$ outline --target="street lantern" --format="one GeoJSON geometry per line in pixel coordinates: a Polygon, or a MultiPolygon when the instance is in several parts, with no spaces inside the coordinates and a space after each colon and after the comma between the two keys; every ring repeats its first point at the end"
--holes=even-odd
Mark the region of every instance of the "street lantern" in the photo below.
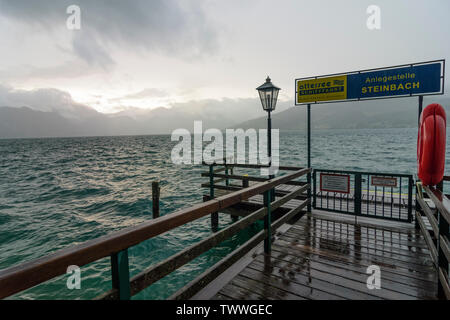
{"type": "MultiPolygon", "coordinates": [[[[276,106],[279,90],[281,89],[272,84],[270,77],[268,76],[265,83],[257,88],[260,98],[263,109],[268,112],[268,120],[267,131],[268,139],[267,137],[268,147],[268,152],[269,166],[271,167],[272,162],[271,155],[272,157],[271,148],[271,112],[274,111],[276,106]]],[[[270,201],[275,201],[275,193],[273,188],[270,194],[270,201]]],[[[273,179],[275,175],[269,174],[269,179],[273,179]]],[[[271,168],[268,169],[271,170],[271,168]]]]}
{"type": "Polygon", "coordinates": [[[257,88],[256,89],[258,90],[263,109],[268,112],[274,111],[276,106],[278,95],[280,88],[279,88],[272,84],[271,79],[267,76],[266,82],[257,88]]]}

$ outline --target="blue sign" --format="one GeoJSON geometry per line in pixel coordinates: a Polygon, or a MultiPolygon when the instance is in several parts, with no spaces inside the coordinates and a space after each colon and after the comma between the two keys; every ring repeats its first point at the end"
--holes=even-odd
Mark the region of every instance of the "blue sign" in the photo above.
{"type": "Polygon", "coordinates": [[[436,63],[424,65],[414,66],[360,73],[347,75],[347,99],[359,99],[403,95],[434,93],[441,91],[441,63],[436,63]]]}
{"type": "Polygon", "coordinates": [[[338,101],[373,99],[400,96],[443,94],[444,90],[443,86],[445,65],[445,60],[438,60],[425,63],[419,63],[394,67],[366,70],[356,72],[337,74],[325,76],[296,79],[296,105],[312,103],[339,102],[338,101]]]}

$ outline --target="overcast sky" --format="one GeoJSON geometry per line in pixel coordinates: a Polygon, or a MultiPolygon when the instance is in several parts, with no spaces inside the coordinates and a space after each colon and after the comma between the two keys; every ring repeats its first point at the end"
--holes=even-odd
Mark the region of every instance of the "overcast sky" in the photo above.
{"type": "Polygon", "coordinates": [[[30,104],[34,93],[39,92],[40,103],[45,104],[45,99],[72,99],[102,112],[116,112],[130,107],[153,108],[196,100],[232,98],[257,98],[256,88],[270,75],[274,83],[283,89],[279,99],[294,101],[294,78],[424,61],[450,57],[450,1],[389,0],[385,1],[345,0],[314,1],[216,0],[195,1],[183,0],[136,0],[130,1],[108,0],[0,0],[0,104],[30,104]],[[367,7],[373,3],[381,8],[381,30],[370,30],[366,27],[367,7]],[[81,30],[68,30],[66,8],[74,3],[81,8],[81,30]]]}

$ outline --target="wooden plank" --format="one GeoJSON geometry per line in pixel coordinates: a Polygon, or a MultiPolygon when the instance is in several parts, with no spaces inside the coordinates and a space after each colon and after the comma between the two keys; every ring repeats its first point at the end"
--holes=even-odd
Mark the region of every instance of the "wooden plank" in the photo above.
{"type": "Polygon", "coordinates": [[[441,234],[440,236],[440,245],[441,249],[443,252],[448,262],[450,263],[450,251],[449,247],[448,242],[441,234]]]}
{"type": "Polygon", "coordinates": [[[232,300],[234,299],[222,293],[219,293],[215,295],[212,299],[213,300],[232,300]]]}
{"type": "Polygon", "coordinates": [[[437,261],[438,254],[437,256],[437,250],[425,225],[419,212],[417,210],[416,213],[416,220],[418,223],[422,232],[422,233],[430,251],[431,256],[435,264],[437,261]]]}
{"type": "Polygon", "coordinates": [[[271,203],[271,209],[274,210],[275,210],[285,204],[289,201],[293,199],[299,195],[303,193],[309,188],[309,184],[307,184],[303,186],[295,190],[294,190],[287,194],[282,197],[282,198],[271,203]]]}
{"type": "Polygon", "coordinates": [[[419,197],[416,199],[426,216],[432,228],[435,235],[438,235],[439,233],[439,229],[437,221],[432,212],[430,207],[426,204],[424,200],[419,197]]]}
{"type": "Polygon", "coordinates": [[[316,256],[320,258],[347,264],[353,264],[358,266],[367,267],[376,263],[382,268],[389,269],[394,274],[411,278],[423,281],[428,281],[435,284],[436,278],[435,273],[421,273],[413,272],[411,269],[385,263],[380,263],[380,261],[375,260],[370,257],[365,257],[363,256],[357,257],[339,254],[328,250],[319,250],[315,248],[298,246],[290,246],[289,243],[285,243],[277,240],[273,245],[273,250],[288,250],[288,253],[301,256],[316,256]]]}
{"type": "Polygon", "coordinates": [[[344,265],[338,266],[332,265],[320,260],[319,261],[287,254],[275,251],[271,256],[271,260],[266,259],[266,261],[257,256],[256,260],[262,263],[269,263],[272,267],[277,267],[284,272],[302,273],[311,276],[311,269],[328,274],[331,282],[337,276],[362,283],[361,290],[385,299],[394,299],[409,298],[401,296],[406,295],[411,297],[429,299],[435,295],[435,290],[427,290],[389,280],[384,275],[384,270],[382,270],[382,290],[369,290],[366,286],[366,282],[368,275],[363,269],[356,271],[344,265]]]}
{"type": "MultiPolygon", "coordinates": [[[[332,300],[341,300],[344,298],[317,288],[310,285],[308,277],[305,277],[301,275],[287,279],[275,274],[261,270],[264,268],[258,268],[255,263],[251,263],[253,267],[246,267],[239,275],[251,279],[264,283],[307,299],[332,300]]],[[[316,286],[318,287],[322,286],[327,288],[332,287],[332,284],[322,282],[316,286]]]]}
{"type": "Polygon", "coordinates": [[[234,300],[264,300],[267,298],[264,296],[253,292],[247,288],[240,287],[233,284],[229,284],[223,288],[222,289],[219,294],[225,295],[225,296],[229,297],[234,300]]]}
{"type": "MultiPolygon", "coordinates": [[[[305,260],[315,262],[317,262],[337,268],[345,269],[360,273],[365,273],[370,264],[368,263],[364,264],[363,262],[359,263],[353,261],[349,261],[337,259],[324,255],[307,253],[296,250],[292,250],[288,247],[282,247],[275,244],[271,256],[277,259],[284,260],[290,257],[294,257],[298,260],[305,260]]],[[[383,278],[396,283],[424,289],[431,292],[436,292],[436,283],[434,278],[426,280],[410,277],[409,273],[407,275],[395,272],[397,270],[381,266],[380,269],[382,270],[383,278]]],[[[258,261],[259,257],[256,258],[258,261]]]]}
{"type": "Polygon", "coordinates": [[[439,268],[439,280],[442,286],[445,296],[447,300],[450,300],[450,293],[449,280],[446,274],[440,266],[439,268]]]}
{"type": "MultiPolygon", "coordinates": [[[[420,238],[420,232],[414,229],[413,226],[408,225],[409,229],[404,229],[392,227],[392,228],[383,225],[378,225],[361,222],[358,215],[358,222],[355,226],[355,219],[350,218],[346,221],[338,220],[330,220],[327,218],[318,217],[315,215],[308,215],[316,220],[316,224],[319,224],[331,226],[333,228],[346,228],[350,230],[354,230],[357,228],[361,230],[366,230],[372,235],[379,235],[383,237],[387,235],[404,238],[409,239],[420,238]],[[321,223],[322,219],[324,222],[321,223]]],[[[305,225],[308,221],[299,221],[298,225],[305,225]]]]}
{"type": "Polygon", "coordinates": [[[387,239],[383,237],[374,237],[367,233],[349,230],[345,230],[345,228],[333,230],[316,228],[311,230],[306,226],[300,226],[297,224],[287,233],[293,236],[297,234],[301,236],[310,235],[325,235],[331,239],[339,239],[343,238],[347,239],[347,243],[373,247],[380,250],[390,252],[394,252],[397,254],[415,257],[418,258],[424,258],[429,254],[429,250],[424,245],[424,241],[417,241],[410,244],[405,244],[387,239]]]}
{"type": "Polygon", "coordinates": [[[306,300],[305,298],[294,294],[288,291],[280,289],[271,285],[261,282],[257,281],[253,279],[238,275],[238,276],[233,279],[230,283],[243,288],[249,288],[249,290],[258,294],[269,300],[306,300]]]}
{"type": "MultiPolygon", "coordinates": [[[[376,244],[370,243],[363,238],[362,240],[354,240],[350,238],[346,238],[341,236],[342,243],[353,248],[363,248],[369,251],[373,251],[378,252],[386,256],[393,257],[399,256],[407,260],[415,261],[416,263],[423,264],[423,261],[427,259],[429,253],[420,253],[420,255],[416,252],[400,249],[394,248],[380,244],[376,244]]],[[[339,238],[335,236],[332,237],[328,236],[324,236],[320,234],[310,234],[312,235],[293,233],[289,231],[282,235],[284,240],[293,242],[306,241],[314,241],[318,243],[326,245],[327,243],[331,245],[337,241],[339,241],[339,238]]]]}
{"type": "Polygon", "coordinates": [[[435,188],[426,186],[423,186],[423,187],[428,195],[430,197],[441,214],[441,216],[445,218],[448,223],[450,223],[450,200],[439,190],[435,188]]]}
{"type": "Polygon", "coordinates": [[[319,243],[313,247],[308,244],[294,243],[291,241],[286,241],[280,237],[278,243],[282,244],[282,246],[286,246],[310,253],[315,253],[320,252],[327,255],[344,257],[346,259],[351,261],[358,260],[362,260],[375,262],[379,265],[405,270],[414,270],[414,272],[426,275],[433,271],[433,266],[428,266],[416,264],[408,264],[407,262],[386,257],[382,255],[377,255],[351,250],[351,247],[345,248],[335,247],[327,245],[320,245],[319,243]]]}
{"type": "MultiPolygon", "coordinates": [[[[404,247],[415,247],[424,249],[428,248],[424,242],[421,239],[419,234],[415,235],[411,235],[406,239],[399,239],[393,238],[389,232],[385,231],[377,231],[376,233],[372,230],[369,229],[368,232],[357,232],[360,237],[364,235],[367,239],[375,241],[381,242],[385,245],[394,245],[404,247]]],[[[330,232],[338,232],[340,228],[336,227],[334,228],[325,226],[318,223],[316,227],[310,226],[302,223],[298,223],[293,226],[293,230],[309,230],[313,228],[317,231],[330,232]]],[[[342,226],[343,234],[350,235],[354,236],[355,230],[350,224],[348,227],[349,231],[345,232],[346,226],[342,226]]]]}
{"type": "Polygon", "coordinates": [[[426,274],[434,271],[433,266],[428,266],[412,263],[398,259],[387,257],[381,254],[377,254],[355,250],[350,250],[350,248],[340,247],[337,245],[333,246],[322,244],[318,244],[313,247],[308,244],[310,243],[293,243],[289,241],[286,241],[281,238],[278,240],[283,242],[284,245],[289,245],[292,247],[301,248],[305,250],[313,251],[318,250],[322,252],[332,254],[345,255],[352,259],[364,259],[373,261],[375,265],[376,264],[400,268],[407,270],[409,269],[419,273],[424,273],[426,274]]]}

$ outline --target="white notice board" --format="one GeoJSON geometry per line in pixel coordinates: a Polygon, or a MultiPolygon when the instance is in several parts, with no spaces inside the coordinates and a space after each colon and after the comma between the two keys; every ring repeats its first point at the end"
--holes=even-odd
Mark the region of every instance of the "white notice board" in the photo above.
{"type": "Polygon", "coordinates": [[[323,191],[341,193],[349,193],[350,191],[350,175],[335,174],[321,173],[320,176],[320,190],[323,191]]]}

